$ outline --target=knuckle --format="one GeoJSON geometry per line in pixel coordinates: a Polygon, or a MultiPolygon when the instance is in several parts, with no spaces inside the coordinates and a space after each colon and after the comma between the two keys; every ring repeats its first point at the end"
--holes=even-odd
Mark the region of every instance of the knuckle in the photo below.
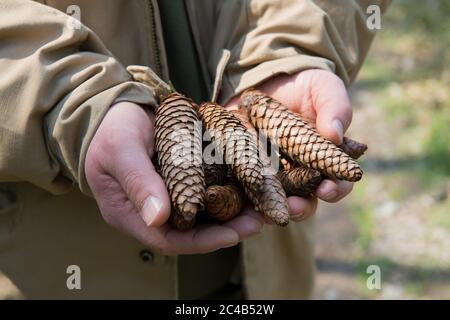
{"type": "Polygon", "coordinates": [[[144,178],[142,173],[138,170],[129,170],[125,175],[124,181],[123,183],[123,187],[125,191],[128,195],[132,194],[136,194],[139,189],[140,184],[143,179],[144,178]]]}

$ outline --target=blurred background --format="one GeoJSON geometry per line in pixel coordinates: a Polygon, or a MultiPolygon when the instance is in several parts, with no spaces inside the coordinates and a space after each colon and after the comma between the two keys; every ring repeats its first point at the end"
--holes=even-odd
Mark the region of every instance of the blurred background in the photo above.
{"type": "Polygon", "coordinates": [[[321,203],[316,221],[317,245],[316,250],[318,270],[315,297],[319,299],[450,299],[450,61],[450,1],[395,0],[382,20],[382,25],[359,77],[350,92],[354,107],[354,119],[348,135],[369,145],[369,151],[361,161],[365,174],[363,180],[355,185],[352,195],[340,203],[328,205],[321,203]],[[368,265],[378,265],[381,269],[381,290],[369,290],[366,285],[368,265]]]}

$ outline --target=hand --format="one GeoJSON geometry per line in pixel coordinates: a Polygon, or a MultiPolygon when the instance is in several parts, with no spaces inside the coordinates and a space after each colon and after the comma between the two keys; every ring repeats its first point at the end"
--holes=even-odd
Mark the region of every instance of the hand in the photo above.
{"type": "MultiPolygon", "coordinates": [[[[341,79],[331,72],[317,69],[311,69],[292,75],[281,75],[267,81],[257,88],[283,103],[290,109],[315,122],[320,134],[337,145],[342,143],[342,138],[352,119],[352,107],[345,86],[341,79]]],[[[353,187],[353,183],[345,181],[325,179],[318,188],[315,195],[322,200],[329,202],[334,202],[338,201],[350,193],[353,187]]],[[[298,197],[288,197],[291,220],[300,221],[306,219],[314,213],[317,207],[317,198],[313,197],[307,199],[298,197]]],[[[238,103],[235,97],[227,106],[232,107],[238,103]]]]}
{"type": "Polygon", "coordinates": [[[121,102],[111,107],[99,127],[88,149],[85,164],[86,178],[99,207],[102,215],[107,223],[125,232],[159,253],[167,255],[205,253],[214,251],[218,249],[235,245],[246,237],[259,232],[263,224],[260,217],[252,213],[242,215],[224,224],[218,225],[213,224],[200,226],[185,232],[181,232],[174,229],[166,222],[170,214],[170,200],[164,183],[159,175],[155,171],[150,159],[153,155],[154,115],[136,104],[125,102],[121,102]]]}

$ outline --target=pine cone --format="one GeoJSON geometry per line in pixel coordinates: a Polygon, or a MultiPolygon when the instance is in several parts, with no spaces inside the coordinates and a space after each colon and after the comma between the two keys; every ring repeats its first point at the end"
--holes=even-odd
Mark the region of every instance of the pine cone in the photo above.
{"type": "Polygon", "coordinates": [[[293,161],[286,159],[288,158],[280,157],[280,162],[279,166],[280,170],[284,170],[286,171],[295,168],[299,166],[298,164],[293,162],[293,161]]]}
{"type": "Polygon", "coordinates": [[[251,190],[247,191],[247,195],[255,206],[255,209],[268,219],[280,226],[286,226],[289,222],[289,214],[286,194],[279,180],[276,175],[264,175],[264,182],[260,191],[256,192],[251,190]]]}
{"type": "Polygon", "coordinates": [[[175,208],[172,208],[171,213],[169,220],[172,226],[177,229],[181,231],[184,231],[190,229],[195,226],[196,221],[196,217],[188,221],[182,215],[177,212],[175,208]]]}
{"type": "Polygon", "coordinates": [[[343,143],[338,147],[340,148],[351,157],[354,159],[357,159],[361,157],[365,152],[368,148],[367,145],[354,140],[346,137],[343,137],[343,143]]]}
{"type": "MultiPolygon", "coordinates": [[[[264,183],[260,192],[255,192],[251,190],[248,190],[244,187],[245,192],[254,205],[257,211],[271,221],[281,226],[287,225],[289,221],[289,216],[286,193],[274,169],[270,165],[270,160],[265,151],[259,148],[258,151],[262,162],[265,166],[264,183]]],[[[242,122],[253,136],[256,141],[257,138],[257,134],[256,130],[251,123],[246,112],[241,109],[232,111],[242,122]]]]}
{"type": "Polygon", "coordinates": [[[156,128],[155,132],[156,148],[161,174],[166,184],[171,198],[172,204],[177,212],[188,222],[193,221],[198,211],[204,210],[205,181],[202,166],[202,139],[198,116],[196,110],[198,107],[193,101],[178,93],[174,93],[163,99],[156,111],[156,128]]]}
{"type": "Polygon", "coordinates": [[[230,112],[219,105],[212,103],[203,103],[199,110],[204,124],[219,151],[224,155],[225,163],[228,164],[234,174],[242,185],[249,189],[255,190],[259,190],[263,182],[262,171],[263,166],[258,156],[256,143],[251,135],[246,129],[244,125],[230,112]]]}
{"type": "Polygon", "coordinates": [[[272,141],[276,141],[282,153],[299,163],[315,169],[328,176],[349,181],[357,181],[361,179],[362,175],[362,170],[356,162],[331,142],[322,137],[310,126],[297,115],[289,110],[279,102],[256,90],[247,90],[241,97],[241,106],[247,109],[251,122],[258,130],[262,130],[272,141]]]}
{"type": "Polygon", "coordinates": [[[280,170],[277,175],[288,197],[289,196],[294,196],[305,197],[311,195],[317,188],[321,182],[322,178],[321,173],[317,171],[303,166],[298,167],[285,170],[280,170]]]}
{"type": "Polygon", "coordinates": [[[251,122],[247,112],[246,110],[242,108],[237,108],[239,109],[234,109],[229,111],[236,116],[246,128],[250,134],[251,134],[255,141],[258,141],[258,134],[255,128],[251,122]]]}
{"type": "Polygon", "coordinates": [[[243,203],[242,193],[239,187],[235,184],[228,184],[223,186],[219,185],[213,185],[208,187],[206,193],[205,201],[207,214],[213,218],[214,220],[222,222],[230,220],[238,215],[242,209],[243,203]]]}
{"type": "MultiPolygon", "coordinates": [[[[352,158],[356,160],[362,156],[368,148],[369,147],[365,144],[344,136],[343,139],[343,143],[337,146],[341,149],[352,158]]],[[[313,120],[305,118],[301,118],[314,129],[317,130],[316,126],[313,120]]]]}
{"type": "Polygon", "coordinates": [[[215,185],[222,185],[222,184],[225,179],[227,175],[228,167],[224,164],[208,164],[204,163],[203,165],[203,169],[205,178],[205,182],[207,187],[215,185]]]}

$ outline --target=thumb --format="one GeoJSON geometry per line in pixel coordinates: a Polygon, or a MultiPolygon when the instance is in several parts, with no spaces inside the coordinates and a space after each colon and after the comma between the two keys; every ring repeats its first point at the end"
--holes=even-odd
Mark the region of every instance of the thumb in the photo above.
{"type": "Polygon", "coordinates": [[[317,114],[316,123],[319,133],[329,140],[338,145],[342,143],[344,134],[351,122],[352,118],[352,110],[350,101],[344,83],[338,77],[332,74],[325,81],[321,81],[314,87],[313,94],[314,106],[317,114]]]}
{"type": "Polygon", "coordinates": [[[162,179],[157,173],[144,147],[139,146],[128,150],[124,150],[111,162],[110,172],[118,181],[128,198],[133,204],[148,227],[157,227],[162,225],[168,220],[170,213],[170,202],[166,187],[162,179]]]}

